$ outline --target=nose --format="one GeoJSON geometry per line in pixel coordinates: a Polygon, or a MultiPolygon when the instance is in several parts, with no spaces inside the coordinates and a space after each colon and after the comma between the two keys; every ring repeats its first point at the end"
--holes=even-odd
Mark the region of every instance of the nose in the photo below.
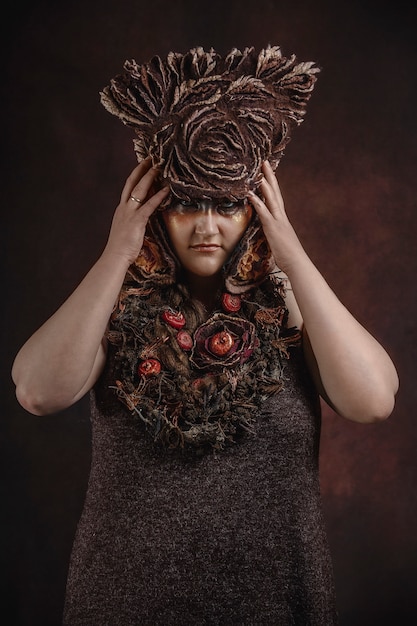
{"type": "Polygon", "coordinates": [[[217,212],[215,208],[212,204],[202,202],[199,209],[196,214],[195,233],[201,235],[208,235],[212,236],[218,233],[217,216],[217,212]]]}

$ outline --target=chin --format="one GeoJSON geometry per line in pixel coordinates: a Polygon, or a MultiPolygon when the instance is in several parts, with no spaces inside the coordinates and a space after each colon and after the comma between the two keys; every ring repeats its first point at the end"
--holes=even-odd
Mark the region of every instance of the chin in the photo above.
{"type": "Polygon", "coordinates": [[[203,271],[191,272],[195,275],[194,276],[201,278],[211,278],[218,277],[221,273],[221,271],[219,270],[211,272],[209,271],[205,271],[201,270],[203,271]]]}
{"type": "Polygon", "coordinates": [[[207,279],[218,277],[222,275],[222,267],[213,269],[206,267],[202,268],[198,268],[192,267],[194,268],[187,268],[186,273],[202,280],[207,279]]]}

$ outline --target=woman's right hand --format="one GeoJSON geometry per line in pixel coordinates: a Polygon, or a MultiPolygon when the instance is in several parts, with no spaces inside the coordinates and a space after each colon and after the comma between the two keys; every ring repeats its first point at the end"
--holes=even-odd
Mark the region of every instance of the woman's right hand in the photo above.
{"type": "Polygon", "coordinates": [[[16,356],[12,373],[18,400],[25,409],[34,414],[41,415],[59,411],[71,405],[91,389],[102,371],[106,356],[106,343],[103,339],[109,319],[123,283],[128,266],[135,260],[141,249],[148,219],[168,193],[168,188],[153,192],[157,170],[151,167],[151,160],[145,160],[135,168],[127,180],[114,216],[107,244],[103,253],[76,289],[54,314],[27,341],[16,356]],[[143,203],[136,202],[132,197],[143,199],[143,203]]]}
{"type": "Polygon", "coordinates": [[[153,194],[154,183],[159,171],[151,165],[151,159],[147,158],[134,169],[126,181],[121,196],[120,202],[115,212],[107,244],[103,254],[117,255],[125,259],[128,265],[134,262],[139,254],[142,247],[147,222],[149,218],[169,193],[169,187],[164,187],[153,194]]]}

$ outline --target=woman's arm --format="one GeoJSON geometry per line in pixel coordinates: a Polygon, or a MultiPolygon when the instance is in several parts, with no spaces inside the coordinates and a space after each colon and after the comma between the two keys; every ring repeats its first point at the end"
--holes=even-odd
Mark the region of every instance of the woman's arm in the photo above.
{"type": "Polygon", "coordinates": [[[394,408],[394,397],[398,388],[398,378],[394,365],[385,350],[355,319],[338,299],[305,252],[286,215],[282,198],[276,178],[268,162],[263,166],[264,178],[261,186],[264,202],[254,194],[250,194],[250,199],[259,216],[276,262],[289,278],[295,299],[290,309],[293,318],[303,319],[305,355],[318,390],[327,402],[342,416],[358,422],[371,422],[387,418],[394,408]]]}
{"type": "Polygon", "coordinates": [[[149,194],[157,173],[146,160],[137,166],[127,180],[114,216],[107,244],[101,256],[77,288],[57,311],[23,346],[16,357],[12,371],[18,400],[25,409],[38,416],[62,410],[77,401],[92,387],[102,371],[106,354],[106,345],[103,339],[110,316],[124,280],[127,269],[138,255],[142,246],[146,224],[150,216],[166,195],[167,189],[161,190],[154,195],[149,194]],[[146,201],[140,205],[131,198],[131,194],[146,201]]]}

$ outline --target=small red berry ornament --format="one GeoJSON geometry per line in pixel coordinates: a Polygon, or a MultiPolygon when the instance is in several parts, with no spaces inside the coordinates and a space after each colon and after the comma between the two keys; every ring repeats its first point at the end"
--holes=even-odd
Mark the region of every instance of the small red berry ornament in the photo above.
{"type": "Polygon", "coordinates": [[[162,319],[170,326],[175,329],[179,329],[183,328],[186,322],[184,315],[179,311],[175,311],[168,309],[162,312],[162,319]]]}
{"type": "Polygon", "coordinates": [[[176,338],[179,345],[182,350],[188,351],[192,349],[193,344],[193,340],[191,336],[188,332],[184,330],[180,330],[177,334],[176,338]]]}
{"type": "Polygon", "coordinates": [[[138,371],[139,375],[147,377],[153,376],[157,376],[161,370],[161,366],[160,362],[156,359],[151,358],[143,361],[139,364],[138,371]]]}
{"type": "Polygon", "coordinates": [[[211,352],[217,356],[223,356],[228,353],[233,346],[234,342],[232,335],[226,331],[221,331],[212,336],[209,341],[209,348],[211,352]]]}
{"type": "Polygon", "coordinates": [[[224,310],[228,312],[236,312],[240,310],[241,306],[241,299],[239,295],[232,294],[225,292],[222,296],[222,305],[224,310]]]}

